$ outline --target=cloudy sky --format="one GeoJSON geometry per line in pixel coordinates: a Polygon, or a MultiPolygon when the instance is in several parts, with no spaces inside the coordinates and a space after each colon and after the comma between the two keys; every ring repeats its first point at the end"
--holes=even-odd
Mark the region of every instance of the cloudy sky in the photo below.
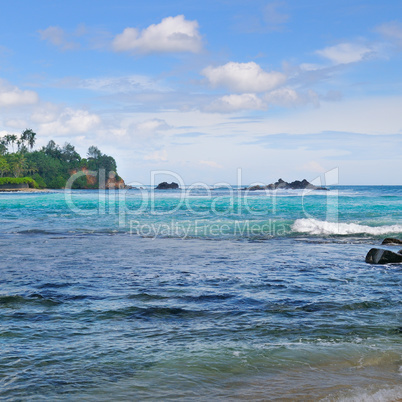
{"type": "Polygon", "coordinates": [[[70,141],[83,156],[90,145],[96,145],[105,153],[113,155],[118,163],[119,173],[127,182],[136,181],[149,184],[151,170],[172,170],[183,176],[186,183],[205,181],[212,184],[222,181],[236,183],[238,167],[242,169],[244,182],[307,179],[311,180],[329,170],[339,168],[340,184],[402,184],[402,4],[401,0],[347,0],[327,1],[317,0],[239,1],[235,0],[171,1],[100,0],[40,1],[19,0],[12,2],[2,1],[0,7],[0,135],[19,132],[31,127],[38,135],[38,148],[53,139],[61,145],[70,141]]]}

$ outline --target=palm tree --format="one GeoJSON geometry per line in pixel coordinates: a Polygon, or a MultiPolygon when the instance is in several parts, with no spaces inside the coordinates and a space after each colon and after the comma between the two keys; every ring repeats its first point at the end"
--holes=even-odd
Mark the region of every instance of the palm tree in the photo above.
{"type": "Polygon", "coordinates": [[[36,141],[36,133],[34,133],[31,129],[30,132],[30,136],[28,140],[28,143],[31,150],[32,150],[34,145],[36,141]]]}
{"type": "Polygon", "coordinates": [[[4,136],[2,140],[2,141],[7,148],[8,148],[9,144],[10,146],[11,140],[11,136],[12,135],[8,134],[4,136]]]}
{"type": "Polygon", "coordinates": [[[27,168],[27,161],[23,153],[17,153],[13,155],[12,154],[11,164],[10,162],[12,172],[13,172],[14,177],[21,177],[24,172],[27,168]]]}
{"type": "Polygon", "coordinates": [[[10,167],[8,163],[7,162],[6,158],[2,157],[0,157],[0,177],[3,177],[5,173],[9,171],[10,169],[10,167]]]}
{"type": "Polygon", "coordinates": [[[31,176],[35,173],[39,171],[38,170],[35,166],[31,166],[25,170],[25,173],[31,176]]]}
{"type": "Polygon", "coordinates": [[[36,133],[31,129],[25,129],[21,135],[21,137],[20,137],[23,142],[27,142],[29,148],[32,150],[36,140],[35,137],[36,137],[36,133]]]}
{"type": "Polygon", "coordinates": [[[10,134],[12,135],[8,135],[9,139],[9,142],[11,142],[13,150],[13,154],[14,152],[14,144],[18,139],[18,137],[14,134],[10,134]]]}
{"type": "Polygon", "coordinates": [[[5,139],[6,138],[2,138],[0,141],[0,155],[3,156],[7,153],[7,143],[5,139]]]}
{"type": "Polygon", "coordinates": [[[16,143],[17,143],[18,152],[21,153],[25,153],[29,150],[28,149],[23,140],[22,139],[18,139],[16,143]]]}

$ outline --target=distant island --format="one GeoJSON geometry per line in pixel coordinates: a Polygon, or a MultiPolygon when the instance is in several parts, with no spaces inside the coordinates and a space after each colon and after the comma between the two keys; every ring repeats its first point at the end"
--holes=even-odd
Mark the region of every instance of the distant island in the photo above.
{"type": "Polygon", "coordinates": [[[60,189],[65,187],[68,180],[72,175],[80,171],[84,173],[72,183],[72,189],[97,189],[103,186],[107,189],[118,188],[126,188],[124,181],[118,174],[115,159],[111,156],[104,154],[95,146],[89,147],[86,158],[81,157],[73,145],[67,142],[61,147],[52,140],[39,150],[33,150],[36,140],[36,133],[31,129],[25,129],[20,136],[13,134],[8,134],[0,138],[0,190],[33,188],[40,189],[60,189]],[[105,179],[96,175],[91,174],[90,171],[98,172],[104,168],[105,179]]]}
{"type": "Polygon", "coordinates": [[[330,190],[324,187],[319,187],[314,185],[310,183],[305,179],[301,181],[297,180],[289,183],[281,179],[280,178],[277,182],[269,184],[264,186],[258,185],[248,187],[243,190],[253,191],[260,190],[267,190],[286,189],[299,190],[304,189],[319,190],[326,191],[330,190]]]}

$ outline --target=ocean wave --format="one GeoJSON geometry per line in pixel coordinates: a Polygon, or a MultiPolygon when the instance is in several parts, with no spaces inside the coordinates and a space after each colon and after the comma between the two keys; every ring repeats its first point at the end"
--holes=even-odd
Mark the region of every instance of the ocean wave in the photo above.
{"type": "Polygon", "coordinates": [[[60,302],[51,298],[47,298],[37,293],[33,293],[27,296],[17,295],[0,295],[0,307],[10,308],[14,308],[15,306],[19,306],[29,304],[34,304],[46,306],[54,306],[60,304],[60,302]]]}
{"type": "Polygon", "coordinates": [[[391,386],[386,388],[369,390],[361,388],[349,391],[349,395],[345,396],[340,395],[337,397],[328,397],[320,400],[323,402],[335,401],[342,402],[396,402],[401,400],[402,396],[402,386],[391,386]]]}
{"type": "Polygon", "coordinates": [[[118,309],[98,311],[89,309],[80,313],[79,316],[92,317],[93,319],[108,320],[133,319],[141,319],[145,320],[152,319],[183,319],[185,318],[190,319],[200,317],[206,314],[206,312],[201,310],[193,310],[179,307],[159,306],[146,307],[130,306],[118,309]]]}
{"type": "Polygon", "coordinates": [[[361,225],[354,223],[345,223],[322,221],[314,219],[297,219],[292,226],[292,232],[307,233],[315,235],[345,235],[360,234],[381,235],[402,233],[402,225],[391,225],[372,227],[374,226],[361,225]]]}

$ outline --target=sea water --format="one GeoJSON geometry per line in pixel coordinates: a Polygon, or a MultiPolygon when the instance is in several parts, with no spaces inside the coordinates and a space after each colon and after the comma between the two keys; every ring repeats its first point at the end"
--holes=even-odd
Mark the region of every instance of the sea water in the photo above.
{"type": "MultiPolygon", "coordinates": [[[[402,237],[402,186],[384,187],[332,187],[330,191],[265,191],[247,192],[229,188],[156,191],[150,189],[114,191],[57,191],[45,193],[2,193],[0,200],[0,399],[5,400],[200,400],[269,400],[394,401],[402,399],[401,265],[369,265],[363,260],[370,248],[379,246],[384,237],[402,237]]],[[[402,247],[382,246],[397,252],[402,247]]]]}

